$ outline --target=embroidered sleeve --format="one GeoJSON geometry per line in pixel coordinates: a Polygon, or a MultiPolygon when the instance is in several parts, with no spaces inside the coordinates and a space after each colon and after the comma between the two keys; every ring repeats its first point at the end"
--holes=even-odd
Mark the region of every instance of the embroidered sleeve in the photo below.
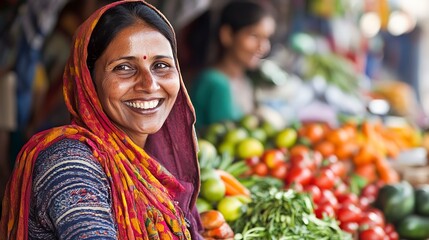
{"type": "Polygon", "coordinates": [[[30,226],[29,224],[30,235],[47,234],[52,234],[59,239],[116,239],[116,230],[113,216],[111,208],[111,199],[109,183],[105,174],[100,165],[93,157],[90,150],[86,145],[74,140],[63,140],[39,155],[34,172],[33,181],[32,211],[30,214],[30,226]]]}

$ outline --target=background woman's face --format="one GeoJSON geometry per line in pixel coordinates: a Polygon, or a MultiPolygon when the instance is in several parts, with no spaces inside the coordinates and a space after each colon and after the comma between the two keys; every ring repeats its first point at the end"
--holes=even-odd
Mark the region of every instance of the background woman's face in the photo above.
{"type": "Polygon", "coordinates": [[[275,30],[275,20],[271,17],[264,17],[258,23],[244,28],[235,33],[233,37],[233,44],[228,47],[227,54],[231,57],[235,58],[235,62],[236,61],[243,65],[243,67],[251,69],[255,68],[259,63],[262,58],[266,56],[269,51],[271,47],[270,38],[273,34],[275,30]]]}
{"type": "Polygon", "coordinates": [[[114,124],[125,132],[137,143],[144,143],[147,135],[157,132],[163,125],[175,102],[180,86],[180,79],[170,43],[164,36],[155,29],[142,22],[139,22],[122,30],[112,41],[95,64],[95,84],[101,104],[108,117],[112,120],[114,124]]]}

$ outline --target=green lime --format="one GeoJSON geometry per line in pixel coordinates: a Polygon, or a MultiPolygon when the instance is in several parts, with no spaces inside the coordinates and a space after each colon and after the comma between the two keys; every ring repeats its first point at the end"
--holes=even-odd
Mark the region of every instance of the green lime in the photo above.
{"type": "Polygon", "coordinates": [[[209,178],[208,180],[202,181],[200,195],[201,193],[201,198],[202,197],[210,202],[216,202],[222,199],[225,195],[226,188],[224,182],[219,178],[209,178]]]}
{"type": "Polygon", "coordinates": [[[200,177],[202,183],[204,181],[211,178],[220,178],[218,174],[216,173],[215,169],[211,168],[208,168],[204,167],[205,168],[201,168],[200,173],[200,177]]]}
{"type": "Polygon", "coordinates": [[[235,155],[235,149],[236,143],[227,141],[223,141],[218,145],[217,150],[220,156],[225,156],[223,155],[227,154],[232,157],[236,156],[235,155]]]}
{"type": "Polygon", "coordinates": [[[261,125],[261,127],[265,132],[268,138],[273,137],[277,132],[277,130],[275,126],[269,122],[267,121],[263,121],[261,125]]]}
{"type": "Polygon", "coordinates": [[[242,213],[242,211],[244,204],[237,198],[233,196],[228,196],[220,200],[217,206],[218,211],[222,213],[226,221],[233,221],[239,218],[242,213]]]}
{"type": "Polygon", "coordinates": [[[250,136],[257,139],[263,143],[265,143],[266,142],[268,138],[267,134],[264,129],[260,127],[261,128],[257,128],[250,131],[250,136]]]}
{"type": "Polygon", "coordinates": [[[227,130],[226,126],[224,124],[220,123],[212,123],[214,124],[210,124],[205,130],[203,136],[204,139],[206,139],[212,143],[215,144],[226,134],[227,130]]]}
{"type": "Polygon", "coordinates": [[[248,114],[244,116],[239,120],[239,125],[244,128],[250,131],[257,128],[258,127],[260,123],[260,119],[255,115],[252,114],[248,114]]]}
{"type": "Polygon", "coordinates": [[[228,131],[224,137],[223,141],[225,141],[233,143],[237,143],[242,140],[243,140],[249,136],[248,131],[241,127],[239,127],[228,131]]]}
{"type": "Polygon", "coordinates": [[[196,205],[198,212],[200,213],[210,210],[214,209],[213,208],[212,204],[211,204],[206,200],[202,198],[197,198],[196,205]]]}
{"type": "Polygon", "coordinates": [[[254,138],[249,137],[239,142],[236,147],[236,156],[239,158],[244,159],[255,156],[259,157],[263,154],[264,150],[264,145],[258,140],[254,138]]]}
{"type": "Polygon", "coordinates": [[[283,148],[289,148],[295,144],[297,140],[298,136],[298,135],[297,131],[293,128],[289,127],[282,130],[276,135],[275,140],[276,147],[283,148]]]}
{"type": "Polygon", "coordinates": [[[198,139],[198,145],[199,149],[198,156],[199,159],[204,158],[205,158],[209,161],[210,161],[214,160],[217,156],[217,151],[215,145],[210,142],[204,139],[198,139]]]}

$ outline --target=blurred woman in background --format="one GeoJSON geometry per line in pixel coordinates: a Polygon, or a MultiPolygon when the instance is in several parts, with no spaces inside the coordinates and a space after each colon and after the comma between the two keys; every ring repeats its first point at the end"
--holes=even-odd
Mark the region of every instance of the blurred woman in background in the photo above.
{"type": "Polygon", "coordinates": [[[224,7],[220,15],[219,24],[217,30],[218,49],[216,51],[217,55],[214,62],[208,67],[199,73],[196,77],[190,84],[190,95],[195,108],[197,119],[196,125],[198,129],[204,128],[210,124],[216,122],[231,120],[237,120],[245,114],[250,113],[254,110],[254,103],[253,88],[251,83],[246,75],[246,71],[257,67],[261,59],[267,55],[271,48],[270,37],[274,34],[275,28],[275,20],[272,12],[270,8],[255,1],[232,1],[224,7]]]}

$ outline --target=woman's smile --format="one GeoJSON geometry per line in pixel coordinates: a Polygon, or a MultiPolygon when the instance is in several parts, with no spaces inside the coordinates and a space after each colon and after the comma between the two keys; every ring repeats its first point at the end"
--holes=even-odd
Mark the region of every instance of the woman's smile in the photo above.
{"type": "Polygon", "coordinates": [[[148,113],[152,113],[158,109],[161,105],[163,103],[163,99],[154,99],[152,100],[138,100],[126,101],[125,104],[133,110],[138,112],[146,114],[148,113]]]}

